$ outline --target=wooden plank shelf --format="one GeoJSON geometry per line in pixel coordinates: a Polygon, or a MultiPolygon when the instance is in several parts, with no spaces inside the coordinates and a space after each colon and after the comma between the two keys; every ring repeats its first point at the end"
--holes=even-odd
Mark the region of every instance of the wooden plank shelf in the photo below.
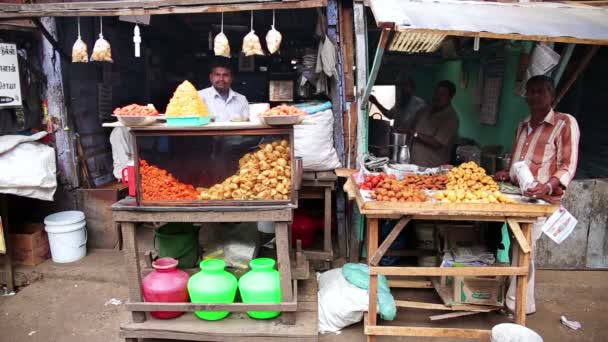
{"type": "Polygon", "coordinates": [[[195,341],[236,341],[259,342],[277,342],[282,341],[313,342],[318,340],[317,331],[317,312],[311,312],[297,311],[296,316],[296,323],[292,325],[281,324],[282,316],[269,320],[257,320],[249,318],[245,313],[233,313],[225,319],[217,321],[204,321],[199,319],[193,314],[187,313],[175,319],[165,320],[151,318],[141,323],[125,323],[120,328],[119,336],[126,339],[149,338],[195,341]]]}

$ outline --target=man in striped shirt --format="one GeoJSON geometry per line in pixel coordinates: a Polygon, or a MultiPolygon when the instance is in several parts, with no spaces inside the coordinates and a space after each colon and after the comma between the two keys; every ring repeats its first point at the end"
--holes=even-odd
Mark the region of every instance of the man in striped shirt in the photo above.
{"type": "MultiPolygon", "coordinates": [[[[555,98],[555,92],[553,80],[546,76],[534,76],[527,81],[526,88],[526,99],[532,114],[519,125],[514,143],[511,164],[518,161],[526,161],[538,185],[526,190],[525,194],[531,197],[544,199],[558,204],[575,173],[578,160],[578,151],[580,132],[576,119],[570,115],[554,111],[552,105],[555,98]]],[[[536,240],[542,235],[542,225],[545,221],[544,217],[533,225],[532,238],[532,247],[526,312],[530,314],[536,312],[534,296],[535,271],[534,264],[536,240]]],[[[511,283],[507,293],[506,304],[510,309],[514,310],[515,288],[515,277],[511,277],[511,283]]],[[[496,174],[495,178],[500,181],[504,181],[510,178],[516,184],[517,180],[513,167],[508,171],[501,171],[496,174]]],[[[517,253],[513,254],[513,264],[517,263],[517,253]]]]}

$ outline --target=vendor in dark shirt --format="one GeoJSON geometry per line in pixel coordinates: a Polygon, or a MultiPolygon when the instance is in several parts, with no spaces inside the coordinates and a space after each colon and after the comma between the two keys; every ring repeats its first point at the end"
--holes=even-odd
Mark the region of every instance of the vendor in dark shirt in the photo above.
{"type": "Polygon", "coordinates": [[[426,167],[436,167],[449,163],[453,144],[458,132],[459,124],[458,116],[451,103],[456,91],[455,85],[446,79],[437,84],[432,100],[431,104],[418,111],[415,118],[413,128],[407,131],[412,138],[411,155],[410,163],[426,167]]]}

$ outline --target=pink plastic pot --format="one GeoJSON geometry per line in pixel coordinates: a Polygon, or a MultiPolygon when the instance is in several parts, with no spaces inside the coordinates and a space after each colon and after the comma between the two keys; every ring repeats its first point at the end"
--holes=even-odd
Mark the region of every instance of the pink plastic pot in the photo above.
{"type": "MultiPolygon", "coordinates": [[[[189,297],[187,287],[189,276],[186,272],[178,269],[178,261],[172,258],[160,258],[153,262],[154,271],[147,275],[142,281],[143,295],[146,302],[180,302],[185,303],[189,302],[189,297]]],[[[151,312],[151,316],[161,319],[166,319],[175,318],[181,316],[184,312],[168,312],[160,311],[158,312],[151,312]]]]}

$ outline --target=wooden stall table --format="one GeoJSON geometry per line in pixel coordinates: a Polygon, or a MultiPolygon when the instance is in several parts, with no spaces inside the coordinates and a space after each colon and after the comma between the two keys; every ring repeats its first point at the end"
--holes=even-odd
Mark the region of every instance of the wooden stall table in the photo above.
{"type": "MultiPolygon", "coordinates": [[[[131,316],[131,322],[121,325],[120,336],[129,342],[133,342],[140,338],[152,338],[209,341],[288,341],[292,339],[300,341],[317,341],[317,323],[316,312],[298,312],[297,281],[292,274],[289,238],[289,223],[292,219],[294,205],[231,207],[153,207],[137,206],[135,199],[129,197],[116,203],[112,207],[114,221],[121,226],[129,291],[129,300],[125,305],[131,316]],[[140,264],[140,255],[136,238],[136,228],[139,223],[166,222],[186,222],[199,223],[222,222],[257,222],[270,221],[275,222],[277,257],[277,263],[281,282],[282,302],[277,304],[246,304],[242,303],[224,304],[164,303],[147,303],[143,301],[142,286],[142,273],[147,275],[151,270],[142,270],[140,264]],[[248,318],[241,319],[233,317],[214,322],[202,321],[194,317],[190,312],[202,310],[223,310],[238,313],[255,310],[260,311],[283,311],[280,317],[274,320],[261,321],[248,318]],[[169,320],[161,320],[148,317],[146,313],[152,311],[186,311],[181,317],[169,320]]],[[[192,273],[199,270],[186,270],[192,273]]]]}
{"type": "MultiPolygon", "coordinates": [[[[367,257],[370,275],[369,296],[369,312],[365,319],[364,330],[368,341],[375,341],[375,336],[410,336],[433,337],[475,338],[487,341],[490,336],[491,330],[429,327],[397,326],[381,326],[377,319],[377,306],[371,304],[377,302],[378,290],[378,276],[438,277],[447,276],[517,276],[515,323],[526,326],[526,297],[530,259],[532,225],[538,218],[548,216],[556,210],[557,206],[546,204],[526,204],[522,203],[510,204],[414,202],[408,203],[368,201],[363,198],[352,176],[344,187],[350,198],[355,200],[362,215],[366,215],[367,221],[367,257]],[[506,267],[457,267],[451,268],[429,267],[387,267],[379,266],[380,260],[411,219],[417,220],[507,222],[519,246],[519,254],[518,265],[506,267]],[[383,242],[379,245],[379,219],[398,219],[399,221],[383,242]]],[[[403,301],[396,301],[398,307],[450,310],[445,305],[403,301]]],[[[398,287],[427,287],[414,282],[405,281],[398,287]]]]}
{"type": "Polygon", "coordinates": [[[332,262],[334,255],[333,251],[332,232],[332,193],[335,189],[336,182],[338,178],[334,171],[324,171],[320,172],[308,171],[304,171],[302,179],[302,188],[299,193],[299,199],[320,199],[324,200],[324,227],[323,250],[304,250],[304,253],[309,260],[318,260],[332,262]]]}

